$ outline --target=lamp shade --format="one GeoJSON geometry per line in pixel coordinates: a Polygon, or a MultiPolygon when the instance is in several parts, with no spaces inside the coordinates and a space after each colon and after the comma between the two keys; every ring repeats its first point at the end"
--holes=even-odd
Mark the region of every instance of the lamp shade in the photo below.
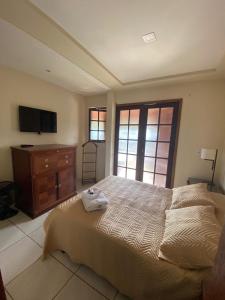
{"type": "Polygon", "coordinates": [[[215,160],[216,156],[217,149],[208,149],[202,148],[201,151],[201,159],[208,160],[215,160]]]}

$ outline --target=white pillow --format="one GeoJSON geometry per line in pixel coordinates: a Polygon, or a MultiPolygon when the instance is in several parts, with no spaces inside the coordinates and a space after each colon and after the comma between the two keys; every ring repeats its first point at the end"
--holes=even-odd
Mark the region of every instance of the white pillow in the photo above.
{"type": "Polygon", "coordinates": [[[192,184],[194,185],[189,185],[181,187],[175,188],[173,189],[172,202],[170,209],[174,209],[193,206],[202,206],[206,205],[208,206],[210,205],[215,206],[215,204],[212,198],[211,192],[208,192],[206,184],[192,184]]]}
{"type": "Polygon", "coordinates": [[[212,206],[193,206],[189,207],[171,210],[166,210],[166,218],[164,236],[160,248],[158,256],[160,258],[168,261],[181,267],[189,269],[198,269],[214,266],[214,259],[217,251],[221,230],[221,226],[219,225],[215,215],[215,208],[212,206]]]}
{"type": "Polygon", "coordinates": [[[196,183],[198,184],[193,184],[181,186],[179,187],[173,188],[173,191],[186,190],[186,191],[195,189],[196,190],[207,191],[207,183],[196,183]]]}

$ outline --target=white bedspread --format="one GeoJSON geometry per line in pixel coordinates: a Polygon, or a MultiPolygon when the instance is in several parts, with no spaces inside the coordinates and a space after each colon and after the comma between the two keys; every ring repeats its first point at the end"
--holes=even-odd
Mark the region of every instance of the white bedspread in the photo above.
{"type": "Polygon", "coordinates": [[[205,271],[194,271],[182,269],[157,257],[164,230],[165,216],[165,210],[170,208],[172,194],[171,190],[117,177],[111,176],[98,183],[96,187],[104,191],[109,200],[108,208],[104,211],[87,213],[84,209],[79,195],[62,204],[51,213],[46,221],[45,226],[47,234],[45,245],[45,254],[58,249],[65,250],[75,262],[87,265],[100,275],[104,277],[123,293],[136,300],[185,300],[198,299],[201,291],[201,281],[206,273],[205,271]]]}

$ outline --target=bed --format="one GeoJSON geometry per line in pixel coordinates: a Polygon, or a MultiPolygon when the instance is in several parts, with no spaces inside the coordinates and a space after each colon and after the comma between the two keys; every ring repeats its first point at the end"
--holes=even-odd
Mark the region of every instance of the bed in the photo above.
{"type": "Polygon", "coordinates": [[[110,176],[95,185],[105,193],[110,200],[108,208],[104,211],[99,211],[88,213],[84,210],[80,195],[75,196],[57,207],[50,214],[45,223],[46,237],[44,251],[45,256],[56,250],[61,250],[66,252],[74,262],[86,265],[105,278],[122,293],[135,300],[163,299],[172,300],[184,300],[199,299],[202,288],[202,280],[208,277],[210,269],[194,270],[184,269],[158,258],[159,247],[163,237],[165,222],[165,210],[170,209],[172,198],[172,190],[158,187],[136,181],[132,181],[114,176],[110,176]]]}

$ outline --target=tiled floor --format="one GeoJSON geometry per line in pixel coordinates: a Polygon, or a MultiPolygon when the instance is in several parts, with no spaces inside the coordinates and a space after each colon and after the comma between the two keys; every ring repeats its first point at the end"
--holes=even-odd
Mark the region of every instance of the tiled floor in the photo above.
{"type": "Polygon", "coordinates": [[[54,253],[45,260],[41,259],[44,239],[45,234],[43,228],[43,222],[47,216],[47,213],[33,220],[21,212],[7,221],[0,221],[0,266],[7,295],[7,300],[49,300],[53,299],[60,300],[102,300],[106,299],[113,300],[123,300],[128,299],[121,294],[105,280],[88,268],[74,263],[69,259],[68,255],[58,251],[54,253]]]}

